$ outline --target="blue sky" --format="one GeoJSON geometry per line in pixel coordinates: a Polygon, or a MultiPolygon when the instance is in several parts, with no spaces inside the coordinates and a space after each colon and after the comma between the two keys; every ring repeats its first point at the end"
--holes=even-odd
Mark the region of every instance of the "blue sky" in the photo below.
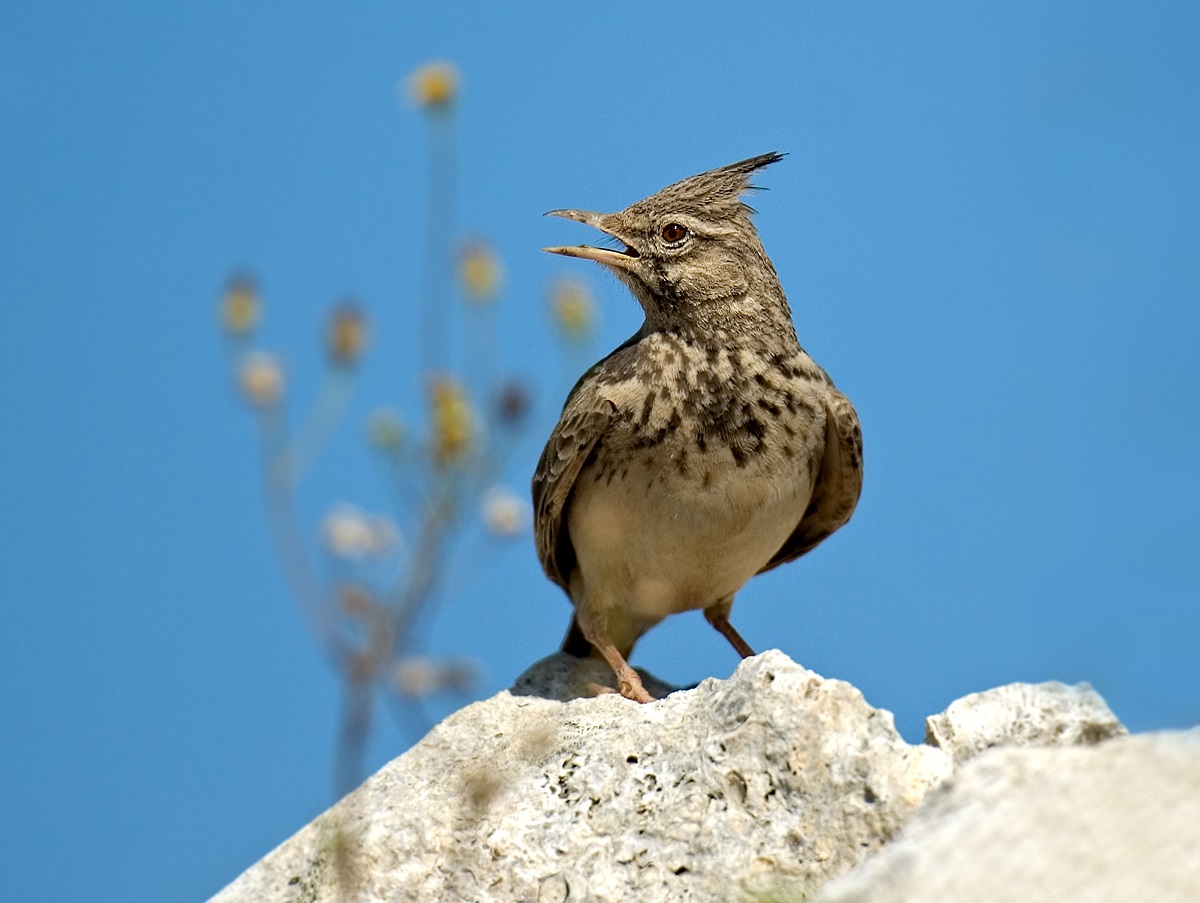
{"type": "MultiPolygon", "coordinates": [[[[199,900],[213,893],[329,804],[339,684],[298,617],[272,554],[260,503],[253,423],[232,392],[213,308],[227,273],[240,266],[258,273],[268,307],[263,339],[288,360],[301,399],[316,388],[319,326],[331,302],[351,292],[371,311],[374,335],[349,421],[301,494],[307,525],[340,499],[380,508],[379,474],[359,442],[361,418],[379,402],[416,410],[416,324],[426,173],[425,122],[397,97],[402,77],[429,59],[450,58],[461,69],[459,223],[463,233],[488,235],[505,261],[505,289],[496,309],[502,363],[537,386],[534,420],[505,477],[522,493],[569,382],[546,315],[545,289],[564,272],[588,280],[601,311],[596,357],[638,327],[637,305],[597,268],[540,254],[538,247],[590,240],[582,226],[540,216],[554,207],[617,209],[681,177],[771,149],[790,155],[761,176],[758,226],[789,295],[802,341],[858,406],[866,441],[866,490],[853,522],[813,555],[754,581],[740,594],[733,621],[754,646],[777,646],[819,673],[852,681],[916,740],[924,718],[960,695],[1013,680],[1091,681],[1133,730],[1194,726],[1200,719],[1198,313],[1200,16],[1192,4],[1039,3],[771,4],[582,8],[559,4],[167,4],[11,3],[0,12],[0,501],[0,872],[11,899],[199,900]]],[[[477,658],[485,672],[475,696],[494,694],[561,640],[569,609],[524,540],[488,554],[485,574],[442,605],[422,635],[427,652],[477,658]]],[[[671,619],[640,644],[633,661],[679,683],[731,673],[736,657],[698,614],[671,619]]],[[[408,727],[386,719],[369,749],[372,770],[412,742],[408,727]]]]}

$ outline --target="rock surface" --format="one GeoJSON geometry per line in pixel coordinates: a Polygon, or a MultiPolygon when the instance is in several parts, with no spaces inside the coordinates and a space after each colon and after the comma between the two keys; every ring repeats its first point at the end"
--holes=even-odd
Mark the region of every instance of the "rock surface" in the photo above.
{"type": "MultiPolygon", "coordinates": [[[[1015,685],[969,698],[931,721],[931,734],[942,747],[908,744],[896,733],[890,713],[871,708],[853,686],[808,672],[777,651],[745,660],[728,681],[711,680],[643,707],[614,695],[576,699],[612,676],[603,664],[554,655],[530,669],[511,690],[467,707],[444,721],[421,742],[254,866],[213,899],[220,903],[378,900],[611,901],[802,900],[879,852],[911,819],[924,799],[951,779],[956,764],[983,748],[1035,744],[1076,746],[1124,731],[1089,687],[1015,685]]],[[[941,810],[971,814],[971,794],[986,791],[1006,800],[1008,772],[981,772],[982,790],[972,790],[966,776],[1006,752],[997,750],[973,758],[946,791],[932,794],[941,810]]],[[[1095,755],[1096,749],[1027,751],[1045,757],[1095,755]]],[[[846,885],[837,901],[871,900],[860,886],[846,885]]],[[[1051,773],[1056,766],[1047,763],[1012,774],[1051,773]]],[[[671,689],[644,674],[653,696],[671,689]]],[[[890,867],[904,873],[910,858],[890,867]]]]}
{"type": "Polygon", "coordinates": [[[997,746],[1062,746],[1091,745],[1127,733],[1100,696],[1086,683],[1073,686],[1050,682],[1037,685],[1018,683],[967,696],[953,702],[944,713],[926,718],[926,742],[944,750],[959,764],[987,749],[997,746]]]}
{"type": "Polygon", "coordinates": [[[712,680],[644,707],[614,695],[560,702],[558,698],[612,675],[591,671],[595,664],[556,655],[520,678],[515,689],[461,710],[226,889],[218,901],[451,900],[562,900],[629,901],[730,899],[730,892],[807,894],[889,840],[927,792],[950,776],[950,758],[938,749],[907,745],[894,729],[891,714],[872,709],[853,686],[807,672],[776,651],[744,661],[729,681],[712,680]]]}
{"type": "Polygon", "coordinates": [[[855,870],[827,885],[812,903],[907,903],[914,900],[966,900],[984,903],[1131,903],[1194,903],[1200,899],[1200,728],[1186,732],[1154,734],[1116,739],[1094,749],[998,749],[969,762],[912,820],[895,843],[855,870]]]}

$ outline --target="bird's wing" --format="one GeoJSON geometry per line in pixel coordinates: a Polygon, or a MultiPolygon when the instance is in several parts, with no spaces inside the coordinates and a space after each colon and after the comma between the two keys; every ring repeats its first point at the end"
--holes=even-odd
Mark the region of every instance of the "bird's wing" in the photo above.
{"type": "Polygon", "coordinates": [[[584,377],[569,397],[562,414],[543,451],[532,480],[532,492],[535,522],[535,536],[539,559],[548,577],[566,590],[576,559],[566,525],[566,506],[579,473],[611,420],[615,406],[597,392],[596,383],[584,377]]]}
{"type": "Polygon", "coordinates": [[[826,423],[825,447],[809,504],[794,532],[762,569],[760,573],[797,558],[813,549],[850,519],[861,493],[863,474],[863,450],[861,429],[857,414],[847,398],[831,386],[825,399],[826,423]]]}

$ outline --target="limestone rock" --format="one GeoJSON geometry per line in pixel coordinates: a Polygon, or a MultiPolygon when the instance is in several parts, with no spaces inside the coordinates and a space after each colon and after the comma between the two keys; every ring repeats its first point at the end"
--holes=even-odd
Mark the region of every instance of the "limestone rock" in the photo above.
{"type": "Polygon", "coordinates": [[[220,903],[358,900],[619,901],[802,899],[882,846],[894,835],[924,797],[951,774],[951,758],[940,749],[903,742],[888,712],[872,709],[853,686],[808,672],[777,651],[746,659],[728,681],[712,680],[644,706],[612,695],[561,702],[590,680],[589,664],[554,657],[521,679],[516,688],[453,714],[415,746],[240,877],[214,899],[220,903]]]}
{"type": "Polygon", "coordinates": [[[952,703],[943,713],[926,719],[926,742],[944,750],[959,764],[986,749],[998,746],[1062,746],[1089,745],[1128,733],[1099,695],[1087,683],[1071,686],[1056,682],[1038,684],[1016,683],[964,697],[952,703]]]}
{"type": "Polygon", "coordinates": [[[1186,732],[1154,734],[1116,739],[1094,748],[993,750],[972,760],[916,815],[897,840],[877,856],[825,888],[813,903],[907,903],[914,900],[967,900],[985,903],[1128,903],[1132,901],[1191,903],[1200,899],[1200,728],[1186,732]]]}
{"type": "Polygon", "coordinates": [[[987,901],[1200,899],[1200,733],[1131,737],[1088,685],[1013,685],[967,697],[927,721],[929,745],[908,745],[896,733],[890,713],[871,708],[853,686],[808,672],[777,651],[743,661],[732,677],[679,692],[643,673],[646,688],[661,700],[643,707],[611,694],[586,699],[613,677],[604,663],[554,655],[529,669],[509,691],[463,709],[218,894],[218,903],[312,903],[316,901],[713,901],[810,899],[820,889],[824,903],[887,903],[894,900],[957,899],[987,901]]]}

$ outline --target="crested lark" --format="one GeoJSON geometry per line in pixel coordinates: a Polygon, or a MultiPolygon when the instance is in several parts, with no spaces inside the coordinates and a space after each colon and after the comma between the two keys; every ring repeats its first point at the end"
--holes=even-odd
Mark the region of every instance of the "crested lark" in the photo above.
{"type": "Polygon", "coordinates": [[[642,306],[646,321],[632,337],[585,373],[569,396],[532,479],[538,553],[546,575],[568,593],[576,609],[563,649],[581,657],[596,651],[609,662],[623,695],[643,703],[651,700],[627,659],[637,639],[668,615],[698,608],[744,658],[754,653],[729,622],[734,595],[749,578],[805,554],[848,521],[856,505],[862,483],[862,440],[854,407],[798,343],[787,301],[742,198],[753,172],[782,158],[772,152],[685,179],[615,214],[559,209],[551,214],[591,225],[620,243],[620,250],[587,246],[546,248],[548,252],[597,261],[624,282],[642,306]]]}

